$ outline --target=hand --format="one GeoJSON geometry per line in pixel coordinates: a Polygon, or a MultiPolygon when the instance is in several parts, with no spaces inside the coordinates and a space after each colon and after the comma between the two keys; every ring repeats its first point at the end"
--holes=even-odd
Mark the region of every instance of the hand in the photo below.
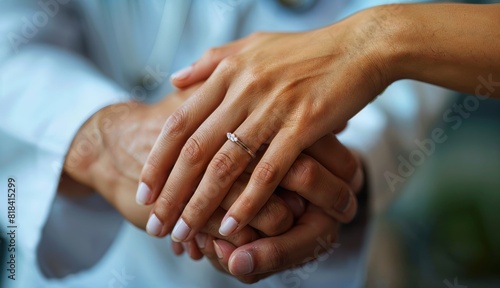
{"type": "Polygon", "coordinates": [[[140,227],[145,226],[150,209],[135,204],[135,195],[132,191],[132,187],[136,186],[142,167],[154,143],[160,132],[166,118],[185,101],[196,87],[190,89],[173,93],[155,105],[148,105],[136,102],[128,102],[111,105],[96,112],[80,129],[74,138],[65,160],[61,185],[73,184],[71,189],[62,189],[62,191],[73,191],[83,185],[90,188],[89,191],[97,191],[133,224],[140,227]]]}
{"type": "MultiPolygon", "coordinates": [[[[227,132],[234,132],[252,151],[256,151],[265,143],[270,143],[269,148],[256,166],[249,183],[246,188],[225,216],[220,229],[221,234],[227,235],[245,226],[256,214],[276,188],[300,153],[331,131],[337,128],[385,88],[386,78],[380,63],[384,63],[378,39],[371,42],[374,33],[363,35],[374,16],[367,10],[335,25],[310,32],[289,34],[268,33],[255,35],[209,53],[196,64],[209,72],[195,74],[193,81],[206,77],[211,72],[209,68],[217,67],[211,76],[193,96],[167,120],[165,129],[155,145],[141,175],[141,186],[155,199],[160,194],[154,208],[155,222],[163,225],[160,236],[171,230],[178,215],[172,208],[188,202],[179,224],[186,230],[195,231],[184,236],[190,239],[224,198],[228,190],[252,159],[246,151],[225,138],[227,132]],[[180,154],[179,159],[170,156],[180,154]]],[[[338,205],[336,213],[327,210],[343,223],[350,221],[354,215],[354,209],[344,205],[355,201],[345,201],[338,205]]],[[[178,80],[184,78],[176,74],[178,80]]]]}
{"type": "MultiPolygon", "coordinates": [[[[231,274],[244,283],[254,283],[275,273],[297,265],[301,265],[318,258],[319,254],[327,250],[331,253],[330,245],[335,241],[338,222],[315,206],[310,203],[304,215],[300,209],[295,209],[296,224],[288,231],[278,236],[272,237],[263,237],[259,235],[258,239],[244,245],[235,245],[211,235],[197,233],[194,240],[182,243],[172,242],[174,251],[179,255],[185,251],[194,259],[199,259],[206,256],[216,268],[223,272],[231,274]],[[252,259],[253,269],[248,264],[241,255],[251,255],[252,259]]],[[[315,193],[321,194],[323,190],[314,190],[314,189],[328,184],[328,175],[321,174],[321,165],[312,158],[301,154],[301,160],[296,162],[286,177],[297,183],[307,182],[307,178],[314,179],[318,182],[315,187],[303,187],[304,190],[311,189],[315,193]],[[301,171],[300,165],[308,166],[309,176],[296,172],[301,171]]],[[[248,179],[252,169],[247,169],[243,175],[247,175],[247,179],[243,184],[240,177],[230,191],[231,196],[229,205],[235,200],[236,195],[233,191],[234,187],[240,187],[240,194],[248,179]]],[[[292,197],[287,203],[294,203],[295,192],[285,191],[279,194],[284,199],[292,197]]],[[[364,180],[351,182],[351,187],[355,193],[359,192],[364,180]]],[[[335,159],[328,150],[321,151],[322,159],[335,159]]],[[[362,163],[356,153],[352,152],[356,159],[356,163],[362,163]]],[[[322,256],[322,260],[329,256],[322,256]]],[[[363,171],[358,165],[359,171],[363,171]]]]}
{"type": "MultiPolygon", "coordinates": [[[[65,160],[63,179],[60,186],[66,188],[59,190],[67,192],[78,190],[85,186],[91,191],[97,191],[109,202],[128,220],[141,229],[145,229],[151,207],[136,205],[135,191],[141,169],[153,145],[161,130],[166,118],[170,114],[188,98],[191,93],[200,86],[196,85],[187,90],[174,92],[155,105],[148,105],[137,103],[122,103],[103,108],[92,116],[80,129],[75,137],[65,160]]],[[[275,235],[280,234],[289,229],[293,221],[293,216],[288,205],[277,196],[273,196],[268,203],[251,224],[266,235],[275,235]]],[[[221,237],[218,233],[218,226],[226,210],[220,208],[201,231],[221,237]]],[[[236,245],[241,245],[257,238],[257,231],[246,228],[245,232],[230,238],[226,238],[236,245]]],[[[241,190],[235,189],[228,196],[235,200],[244,187],[240,186],[241,190]]],[[[225,201],[223,206],[227,209],[232,203],[225,201]]]]}
{"type": "MultiPolygon", "coordinates": [[[[203,247],[198,247],[194,242],[189,245],[188,250],[198,249],[209,259],[216,268],[223,272],[229,273],[244,283],[254,283],[278,272],[308,263],[314,260],[324,261],[332,254],[335,247],[339,227],[339,223],[315,206],[310,204],[303,215],[298,219],[296,224],[290,230],[279,236],[261,238],[240,246],[209,236],[205,238],[203,247]]],[[[182,253],[183,248],[179,243],[173,242],[178,252],[182,253]]]]}

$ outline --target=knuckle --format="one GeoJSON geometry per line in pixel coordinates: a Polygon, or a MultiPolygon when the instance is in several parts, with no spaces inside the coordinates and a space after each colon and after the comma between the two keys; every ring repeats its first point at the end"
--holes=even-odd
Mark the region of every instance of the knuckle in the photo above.
{"type": "Polygon", "coordinates": [[[221,49],[220,47],[213,47],[209,49],[208,49],[205,53],[203,58],[212,59],[213,59],[217,58],[220,53],[221,49]]]}
{"type": "Polygon", "coordinates": [[[275,166],[271,164],[268,162],[262,162],[257,165],[257,166],[254,171],[255,177],[255,181],[260,185],[266,186],[269,185],[273,184],[277,179],[278,172],[275,166]]]}
{"type": "Polygon", "coordinates": [[[303,157],[299,157],[299,158],[292,167],[292,173],[296,178],[297,184],[301,187],[310,187],[317,181],[316,176],[319,168],[317,164],[310,158],[303,157]]]}
{"type": "Polygon", "coordinates": [[[247,244],[251,242],[255,239],[255,235],[251,229],[244,229],[239,232],[233,235],[228,236],[226,237],[229,242],[238,247],[247,244]]]}
{"type": "Polygon", "coordinates": [[[237,198],[238,209],[242,216],[243,215],[249,215],[254,216],[256,213],[260,208],[253,198],[246,195],[240,195],[238,199],[237,198]]]}
{"type": "Polygon", "coordinates": [[[176,110],[167,120],[164,125],[161,132],[162,138],[174,138],[182,134],[187,126],[188,118],[188,113],[186,109],[181,106],[181,107],[176,110]]]}
{"type": "Polygon", "coordinates": [[[185,209],[183,213],[183,219],[187,222],[185,223],[193,229],[194,228],[193,226],[194,222],[201,221],[200,217],[206,213],[207,211],[208,206],[208,202],[202,199],[198,198],[196,198],[189,202],[185,209]]]}
{"type": "Polygon", "coordinates": [[[181,154],[182,159],[186,160],[189,164],[194,165],[199,163],[202,159],[203,155],[203,151],[201,142],[198,137],[194,135],[188,139],[183,148],[181,154]]]}
{"type": "Polygon", "coordinates": [[[242,60],[240,56],[236,55],[230,55],[222,60],[217,68],[220,69],[224,72],[229,73],[231,73],[240,67],[240,65],[242,62],[242,60]]]}
{"type": "Polygon", "coordinates": [[[268,236],[275,236],[280,234],[286,231],[290,228],[293,223],[293,217],[286,204],[279,200],[272,197],[266,204],[259,212],[258,217],[255,217],[258,221],[255,228],[259,230],[268,236]]]}
{"type": "MultiPolygon", "coordinates": [[[[243,92],[248,93],[252,93],[254,94],[259,91],[266,90],[271,90],[273,85],[272,78],[274,72],[268,67],[250,62],[252,65],[245,65],[246,69],[245,70],[245,80],[246,86],[243,92]]],[[[258,57],[257,56],[253,56],[252,60],[258,57]]],[[[261,59],[256,59],[255,63],[256,61],[261,59]]]]}
{"type": "Polygon", "coordinates": [[[178,215],[181,211],[180,207],[177,202],[174,198],[170,193],[161,193],[158,199],[154,208],[154,213],[158,218],[158,219],[164,223],[167,219],[168,215],[172,215],[174,214],[178,215]]]}
{"type": "Polygon", "coordinates": [[[213,175],[217,178],[215,179],[222,183],[226,183],[224,182],[231,177],[232,171],[235,171],[237,167],[236,161],[228,154],[223,152],[218,152],[214,157],[212,161],[208,167],[213,171],[213,175]]]}
{"type": "Polygon", "coordinates": [[[269,260],[269,264],[272,270],[282,269],[286,266],[289,261],[288,260],[287,253],[285,253],[283,248],[281,244],[276,242],[272,242],[268,247],[267,255],[269,255],[268,260],[269,260]]]}

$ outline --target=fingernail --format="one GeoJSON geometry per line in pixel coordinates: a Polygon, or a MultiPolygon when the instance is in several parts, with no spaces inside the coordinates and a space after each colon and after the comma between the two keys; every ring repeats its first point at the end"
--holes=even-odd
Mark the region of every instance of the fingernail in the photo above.
{"type": "Polygon", "coordinates": [[[246,251],[240,251],[231,259],[229,265],[231,274],[236,275],[245,275],[250,273],[253,272],[254,268],[254,264],[253,259],[250,253],[246,251]]]}
{"type": "Polygon", "coordinates": [[[147,233],[153,236],[158,236],[161,232],[163,226],[162,224],[155,214],[152,214],[149,219],[147,223],[146,228],[147,233]]]}
{"type": "Polygon", "coordinates": [[[227,236],[233,232],[237,227],[238,226],[238,222],[232,217],[227,217],[222,223],[220,227],[219,232],[222,236],[227,236]]]}
{"type": "Polygon", "coordinates": [[[347,200],[346,200],[342,203],[339,204],[339,211],[343,213],[347,212],[347,211],[350,207],[352,203],[353,199],[352,193],[348,193],[350,194],[347,200]]]}
{"type": "Polygon", "coordinates": [[[191,230],[181,217],[179,218],[172,232],[171,236],[173,241],[177,242],[181,242],[185,240],[190,232],[191,230]]]}
{"type": "Polygon", "coordinates": [[[172,80],[182,80],[188,77],[192,70],[192,66],[188,66],[172,74],[171,77],[172,80]]]}
{"type": "Polygon", "coordinates": [[[200,249],[204,249],[206,245],[206,243],[207,235],[203,233],[199,233],[195,235],[195,240],[197,244],[197,245],[200,249]]]}
{"type": "Polygon", "coordinates": [[[223,258],[223,254],[221,249],[220,247],[215,240],[213,240],[214,248],[215,251],[218,258],[221,259],[223,258]]]}
{"type": "Polygon", "coordinates": [[[151,191],[150,189],[145,183],[141,182],[138,187],[138,189],[136,195],[136,202],[140,205],[145,205],[148,201],[150,197],[151,193],[151,191]]]}

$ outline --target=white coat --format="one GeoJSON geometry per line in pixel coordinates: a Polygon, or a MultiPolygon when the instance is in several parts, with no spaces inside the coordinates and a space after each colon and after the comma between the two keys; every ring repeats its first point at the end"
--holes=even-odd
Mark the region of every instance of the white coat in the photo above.
{"type": "MultiPolygon", "coordinates": [[[[0,0],[0,171],[1,203],[5,203],[7,178],[13,176],[17,182],[16,207],[16,280],[0,279],[3,287],[245,287],[240,282],[215,270],[207,260],[195,262],[186,256],[174,257],[167,239],[155,239],[126,222],[107,204],[97,196],[78,202],[56,195],[62,165],[71,141],[81,125],[94,113],[106,105],[135,98],[150,102],[156,101],[173,90],[167,79],[171,73],[192,63],[206,50],[258,31],[295,31],[312,29],[330,24],[360,9],[391,1],[339,0],[320,0],[309,10],[303,12],[290,10],[274,0],[172,0],[124,1],[70,0],[0,0]]],[[[401,81],[388,88],[382,96],[355,117],[340,138],[345,144],[362,153],[368,170],[373,212],[383,207],[394,195],[384,177],[384,171],[396,172],[397,156],[416,147],[413,140],[421,136],[427,122],[434,114],[443,90],[409,81],[401,81]]],[[[339,248],[324,261],[304,267],[301,271],[284,271],[260,282],[254,287],[362,287],[368,237],[363,232],[351,252],[343,252],[342,243],[355,236],[341,235],[339,248]]],[[[0,224],[3,230],[8,225],[6,205],[1,204],[0,224]]]]}

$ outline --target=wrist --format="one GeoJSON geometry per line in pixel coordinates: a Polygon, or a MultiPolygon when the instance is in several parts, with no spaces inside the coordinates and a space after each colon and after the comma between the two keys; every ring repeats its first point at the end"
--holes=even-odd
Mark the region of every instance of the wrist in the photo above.
{"type": "Polygon", "coordinates": [[[387,86],[400,79],[399,63],[404,57],[404,52],[399,45],[399,38],[404,20],[398,14],[405,8],[400,4],[385,5],[377,6],[362,11],[348,18],[343,21],[326,28],[331,36],[343,31],[345,35],[342,39],[337,39],[333,45],[338,45],[339,42],[345,43],[345,48],[344,52],[349,55],[349,63],[356,66],[361,71],[367,73],[367,79],[372,84],[370,90],[375,93],[372,97],[383,91],[387,86]]]}
{"type": "Polygon", "coordinates": [[[411,22],[408,13],[409,7],[414,5],[408,4],[389,4],[374,7],[366,10],[369,21],[374,22],[371,25],[377,26],[374,33],[372,54],[376,54],[380,64],[378,68],[383,78],[385,88],[394,82],[408,77],[406,69],[408,65],[405,61],[409,60],[409,56],[416,47],[414,26],[411,22]]]}

